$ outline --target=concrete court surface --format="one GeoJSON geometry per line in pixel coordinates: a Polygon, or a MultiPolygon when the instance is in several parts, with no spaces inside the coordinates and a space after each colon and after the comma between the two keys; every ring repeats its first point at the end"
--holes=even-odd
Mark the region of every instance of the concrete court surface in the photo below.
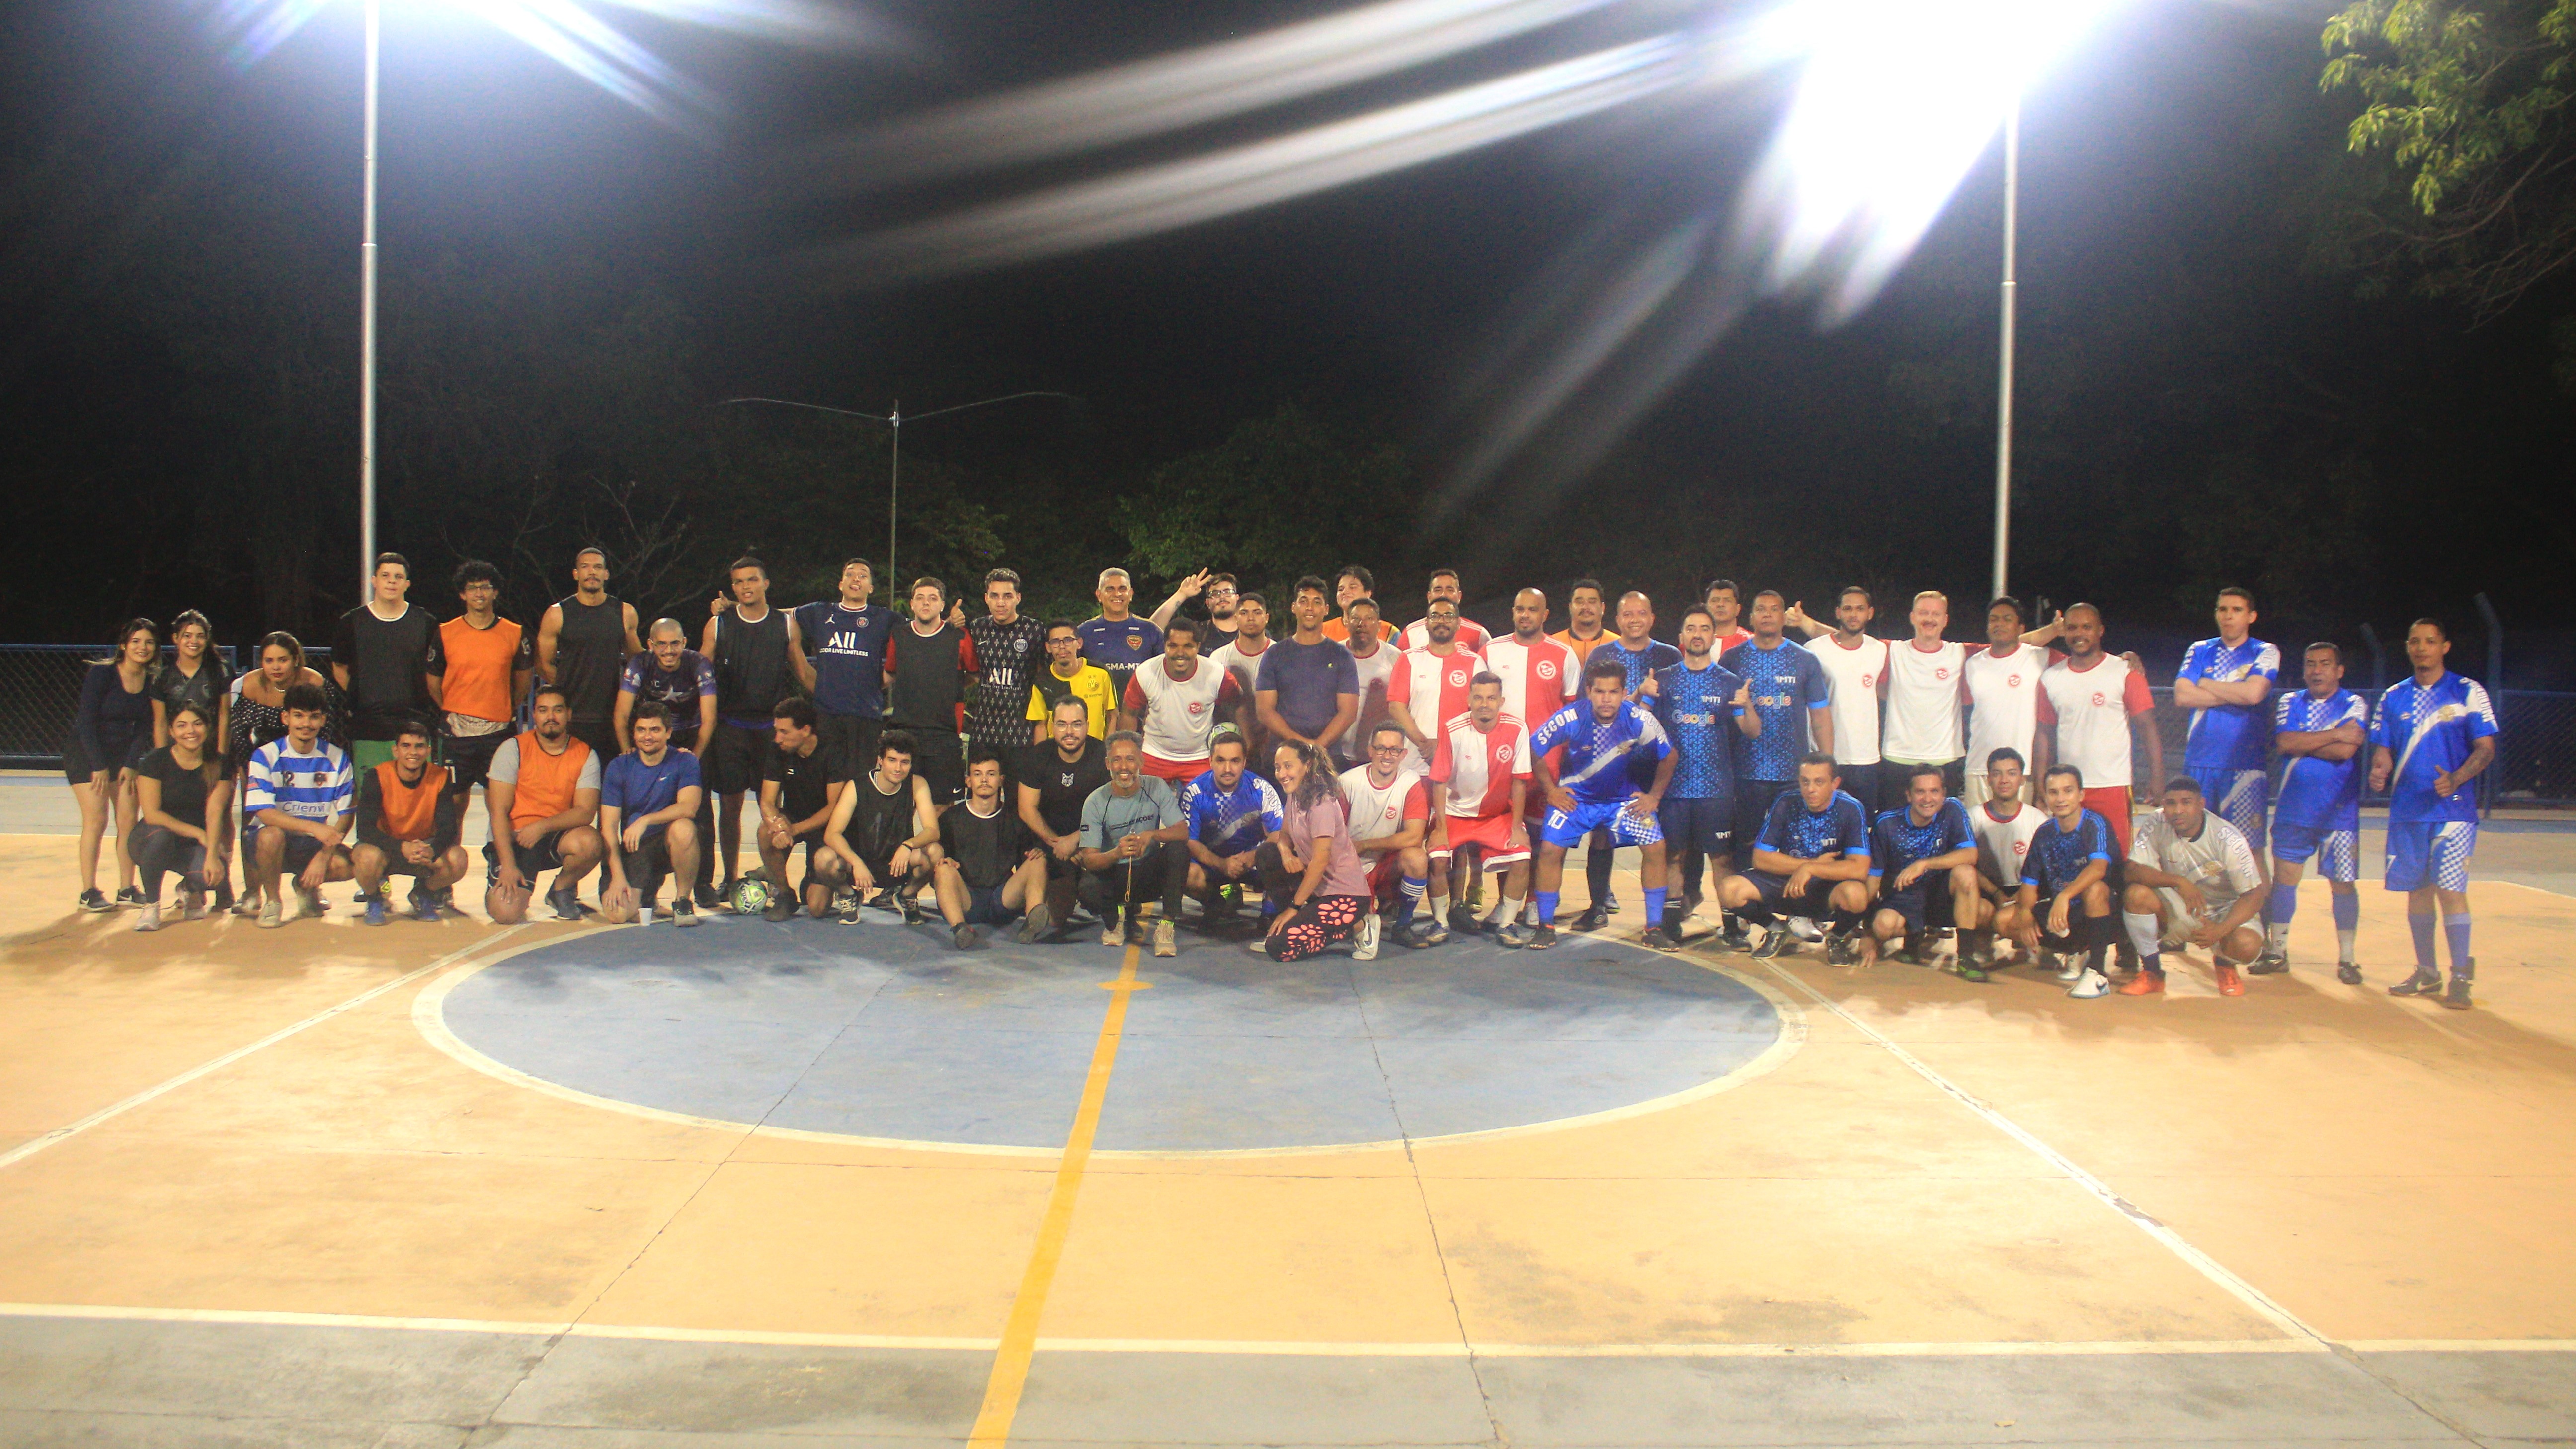
{"type": "MultiPolygon", "coordinates": [[[[2364,884],[2366,989],[2335,985],[2322,887],[2303,896],[2295,974],[2217,999],[2196,962],[2165,1000],[2075,1002],[2023,971],[1984,987],[1896,963],[1865,972],[1696,951],[1665,959],[1598,937],[1535,956],[1479,945],[1276,969],[1191,930],[1173,962],[1082,943],[955,956],[900,925],[713,921],[699,931],[355,923],[348,913],[267,933],[229,919],[133,935],[130,917],[70,914],[70,840],[31,832],[0,844],[0,1445],[264,1445],[2533,1443],[2576,1439],[2576,990],[2567,967],[2576,900],[2487,875],[2568,873],[2576,840],[2536,820],[2480,842],[2480,1009],[2456,1014],[2384,995],[2407,948],[2398,901],[2364,884]]],[[[0,826],[43,832],[33,798],[0,784],[0,826]]]]}

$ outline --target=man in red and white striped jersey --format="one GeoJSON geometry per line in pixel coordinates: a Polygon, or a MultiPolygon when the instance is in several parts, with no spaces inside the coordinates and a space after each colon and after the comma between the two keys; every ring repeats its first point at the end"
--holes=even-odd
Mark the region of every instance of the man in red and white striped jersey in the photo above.
{"type": "Polygon", "coordinates": [[[1483,667],[1478,655],[1461,641],[1456,604],[1448,601],[1435,601],[1424,623],[1429,628],[1423,647],[1408,650],[1397,660],[1388,685],[1388,713],[1427,758],[1436,747],[1437,737],[1449,723],[1467,713],[1470,680],[1483,667]]]}
{"type": "MultiPolygon", "coordinates": [[[[1445,600],[1455,614],[1462,605],[1463,593],[1459,576],[1455,569],[1441,568],[1431,574],[1427,590],[1427,605],[1434,607],[1445,600]]],[[[1475,621],[1461,618],[1454,632],[1460,645],[1471,652],[1479,652],[1489,640],[1489,632],[1475,621]]],[[[1425,618],[1407,626],[1399,642],[1409,652],[1418,651],[1430,643],[1431,608],[1427,608],[1425,618]]]]}

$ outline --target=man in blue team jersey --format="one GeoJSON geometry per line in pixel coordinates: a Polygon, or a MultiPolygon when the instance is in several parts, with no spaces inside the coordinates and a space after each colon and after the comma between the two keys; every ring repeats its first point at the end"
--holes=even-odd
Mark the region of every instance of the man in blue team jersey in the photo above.
{"type": "Polygon", "coordinates": [[[1829,965],[1866,964],[1875,954],[1864,957],[1854,941],[1869,903],[1870,835],[1866,812],[1856,799],[1840,789],[1839,768],[1828,751],[1809,752],[1799,763],[1794,790],[1779,795],[1751,843],[1748,869],[1720,882],[1720,901],[1743,921],[1766,926],[1766,935],[1751,953],[1758,959],[1774,959],[1787,948],[1791,933],[1779,915],[1831,923],[1827,955],[1829,965]]]}
{"type": "Polygon", "coordinates": [[[1152,620],[1131,614],[1134,590],[1128,571],[1111,567],[1099,575],[1094,594],[1102,613],[1076,625],[1084,658],[1110,675],[1113,699],[1123,699],[1126,685],[1140,665],[1159,658],[1163,651],[1163,629],[1152,620]]]}
{"type": "Polygon", "coordinates": [[[2106,817],[2085,807],[2083,776],[2075,767],[2061,764],[2050,767],[2043,776],[2041,799],[2049,816],[2031,839],[2016,900],[1997,909],[1993,929],[2020,942],[2025,951],[2062,953],[2066,961],[2057,978],[2072,983],[2068,995],[2093,1000],[2111,994],[2103,958],[2123,928],[2113,913],[2114,894],[2125,882],[2113,832],[2106,817]]]}
{"type": "Polygon", "coordinates": [[[2390,793],[2386,889],[2405,892],[2416,955],[2416,972],[2390,991],[2399,996],[2429,995],[2444,988],[2435,955],[2434,909],[2438,903],[2454,969],[2442,1005],[2468,1010],[2473,976],[2467,868],[2476,840],[2476,800],[2467,785],[2493,762],[2498,724],[2488,694],[2478,683],[2446,670],[2450,641],[2445,625],[2426,617],[2410,626],[2404,646],[2414,674],[2383,691],[2372,730],[2371,790],[2390,793]]]}
{"type": "Polygon", "coordinates": [[[1665,849],[1656,814],[1674,772],[1673,743],[1654,715],[1627,700],[1625,667],[1615,659],[1597,659],[1584,667],[1582,694],[1531,733],[1529,748],[1535,776],[1551,807],[1542,824],[1535,899],[1540,924],[1529,945],[1540,948],[1554,944],[1554,922],[1566,851],[1593,830],[1607,828],[1613,844],[1640,848],[1642,884],[1648,922],[1640,942],[1658,951],[1678,950],[1678,942],[1665,931],[1665,849]],[[1650,770],[1650,783],[1641,792],[1635,775],[1650,770]],[[1546,757],[1561,746],[1562,771],[1546,757]]]}
{"type": "MultiPolygon", "coordinates": [[[[1627,695],[1642,707],[1651,708],[1655,673],[1680,661],[1680,651],[1673,645],[1650,638],[1655,619],[1649,596],[1632,590],[1621,597],[1615,612],[1616,634],[1602,642],[1585,661],[1614,660],[1623,666],[1627,695]]],[[[1587,843],[1586,877],[1591,904],[1575,924],[1575,930],[1598,930],[1607,924],[1607,916],[1618,909],[1611,885],[1615,852],[1608,830],[1595,830],[1587,843]]]]}
{"type": "Polygon", "coordinates": [[[2257,617],[2252,594],[2239,587],[2220,590],[2214,610],[2219,635],[2195,642],[2186,651],[2174,687],[2175,704],[2192,711],[2185,764],[2211,811],[2236,826],[2259,857],[2265,845],[2266,772],[2271,695],[2280,675],[2280,656],[2276,646],[2250,636],[2257,617]]]}
{"type": "MultiPolygon", "coordinates": [[[[1748,737],[1738,750],[1733,837],[1739,849],[1747,849],[1764,824],[1776,798],[1790,790],[1799,773],[1798,760],[1811,749],[1831,754],[1834,747],[1829,680],[1817,656],[1785,638],[1786,602],[1776,590],[1764,590],[1754,594],[1748,616],[1754,637],[1722,653],[1720,665],[1748,683],[1750,708],[1761,723],[1758,737],[1748,737]]],[[[1728,944],[1742,946],[1744,933],[1738,925],[1727,937],[1728,944]]]]}
{"type": "Polygon", "coordinates": [[[2288,970],[2287,946],[2297,899],[2297,884],[2312,856],[2328,885],[2339,948],[2338,979],[2351,986],[2363,982],[2354,954],[2358,919],[2357,873],[2361,753],[2368,742],[2370,707],[2362,697],[2342,687],[2345,669],[2341,647],[2331,642],[2311,643],[2303,653],[2303,689],[2276,697],[2273,726],[2275,746],[2284,761],[2271,837],[2274,868],[2268,903],[2267,949],[2248,969],[2250,974],[2273,974],[2288,970]]]}
{"type": "Polygon", "coordinates": [[[1701,864],[1704,858],[1714,879],[1722,881],[1732,871],[1735,738],[1757,739],[1762,724],[1750,707],[1749,686],[1714,660],[1717,626],[1710,610],[1697,604],[1684,612],[1678,632],[1679,659],[1654,671],[1651,706],[1673,740],[1677,763],[1658,816],[1669,859],[1678,865],[1679,902],[1668,891],[1665,932],[1680,940],[1682,924],[1701,904],[1701,864]]]}
{"type": "MultiPolygon", "coordinates": [[[[1942,764],[1910,766],[1906,783],[1907,809],[1883,812],[1874,823],[1869,871],[1877,902],[1862,948],[1864,963],[1874,957],[1880,944],[1897,940],[1919,966],[1936,964],[1931,933],[1937,931],[1952,944],[1947,954],[1956,960],[1955,933],[1960,926],[1975,926],[1980,897],[1977,844],[1964,804],[1947,793],[1947,770],[1942,764]]],[[[1987,980],[1981,969],[1961,963],[1958,973],[1969,980],[1987,980]]]]}
{"type": "Polygon", "coordinates": [[[888,638],[897,622],[893,608],[869,605],[873,571],[866,559],[847,559],[840,575],[837,601],[813,601],[795,608],[788,619],[788,659],[796,677],[814,699],[821,746],[841,768],[845,779],[856,780],[875,768],[884,707],[884,668],[888,638]]]}
{"type": "MultiPolygon", "coordinates": [[[[1209,769],[1186,784],[1182,804],[1189,831],[1185,837],[1188,856],[1187,890],[1202,902],[1205,922],[1212,927],[1232,920],[1246,886],[1257,886],[1261,879],[1256,859],[1260,846],[1284,828],[1283,802],[1272,784],[1248,769],[1248,747],[1241,733],[1231,725],[1218,725],[1212,739],[1209,769]]],[[[1283,903],[1265,902],[1265,917],[1275,915],[1283,903]]]]}

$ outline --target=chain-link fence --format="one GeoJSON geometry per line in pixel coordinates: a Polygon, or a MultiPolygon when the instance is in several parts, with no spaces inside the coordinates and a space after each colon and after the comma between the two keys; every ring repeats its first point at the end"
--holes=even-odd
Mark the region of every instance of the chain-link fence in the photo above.
{"type": "MultiPolygon", "coordinates": [[[[0,645],[0,768],[60,768],[86,674],[93,663],[114,657],[114,645],[0,645]]],[[[234,650],[219,645],[215,652],[229,674],[234,668],[234,650]]],[[[308,650],[308,660],[316,668],[327,667],[328,650],[308,650]]],[[[162,656],[166,665],[174,652],[165,646],[162,656]]]]}

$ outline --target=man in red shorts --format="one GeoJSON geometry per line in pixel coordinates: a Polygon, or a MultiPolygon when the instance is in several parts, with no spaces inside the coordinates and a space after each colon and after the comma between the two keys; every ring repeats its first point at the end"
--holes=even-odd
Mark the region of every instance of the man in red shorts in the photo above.
{"type": "Polygon", "coordinates": [[[1347,807],[1351,844],[1369,873],[1371,906],[1355,940],[1354,960],[1375,958],[1381,939],[1382,902],[1396,902],[1395,940],[1410,947],[1417,944],[1411,926],[1425,894],[1428,863],[1429,799],[1421,771],[1407,764],[1410,743],[1400,725],[1383,720],[1366,737],[1367,762],[1341,773],[1338,782],[1347,807]]]}
{"type": "Polygon", "coordinates": [[[1450,723],[1436,742],[1430,779],[1430,866],[1433,871],[1434,909],[1420,936],[1424,944],[1436,944],[1449,936],[1437,896],[1453,893],[1465,900],[1469,873],[1479,869],[1504,873],[1497,914],[1497,939],[1512,947],[1526,945],[1529,933],[1515,921],[1529,889],[1530,847],[1524,816],[1532,773],[1528,726],[1502,711],[1503,682],[1491,672],[1478,672],[1470,681],[1467,712],[1450,723]]]}

